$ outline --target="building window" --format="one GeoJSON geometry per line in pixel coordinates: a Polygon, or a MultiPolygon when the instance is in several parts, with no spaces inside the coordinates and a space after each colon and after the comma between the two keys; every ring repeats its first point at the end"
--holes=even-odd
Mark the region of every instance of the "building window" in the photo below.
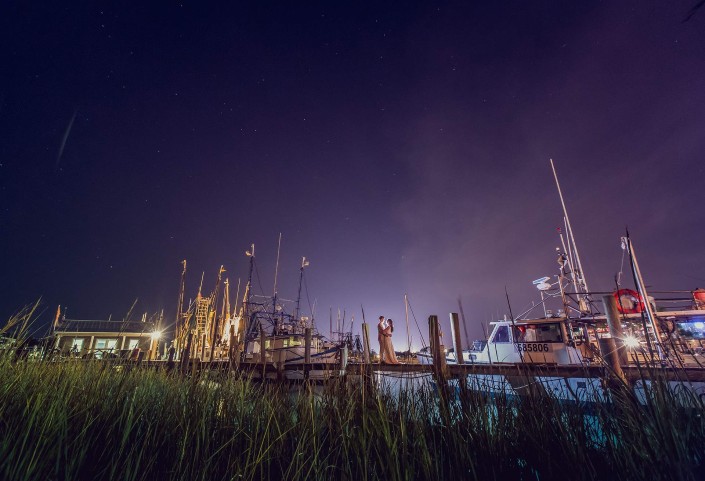
{"type": "Polygon", "coordinates": [[[127,349],[132,350],[139,346],[139,339],[129,339],[128,342],[127,349]]]}
{"type": "Polygon", "coordinates": [[[115,350],[117,346],[117,340],[115,339],[98,339],[96,340],[95,349],[98,350],[115,350]]]}
{"type": "Polygon", "coordinates": [[[71,349],[72,352],[78,352],[82,351],[84,342],[84,338],[74,338],[72,342],[71,349]]]}

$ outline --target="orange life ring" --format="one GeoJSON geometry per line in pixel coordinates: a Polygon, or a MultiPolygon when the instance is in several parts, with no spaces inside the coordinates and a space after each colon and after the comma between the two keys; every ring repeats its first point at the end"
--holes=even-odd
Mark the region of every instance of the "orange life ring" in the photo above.
{"type": "Polygon", "coordinates": [[[645,308],[643,300],[639,293],[630,289],[620,289],[613,294],[617,303],[617,308],[620,313],[625,314],[641,313],[645,308]],[[628,299],[630,305],[624,305],[623,299],[628,299]]]}

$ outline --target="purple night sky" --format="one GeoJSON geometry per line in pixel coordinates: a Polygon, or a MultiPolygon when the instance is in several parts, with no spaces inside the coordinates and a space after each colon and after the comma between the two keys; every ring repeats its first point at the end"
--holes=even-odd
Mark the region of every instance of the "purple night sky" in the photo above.
{"type": "MultiPolygon", "coordinates": [[[[187,298],[194,295],[203,270],[209,291],[222,263],[233,286],[248,274],[245,251],[254,241],[263,291],[271,295],[278,234],[282,233],[279,295],[295,299],[301,255],[310,259],[307,281],[319,329],[327,334],[329,308],[345,310],[359,332],[362,303],[369,323],[381,313],[400,322],[393,341],[399,351],[406,343],[403,296],[406,291],[425,338],[427,315],[436,313],[445,323],[462,295],[471,338],[481,338],[480,324],[507,313],[505,285],[516,315],[538,297],[531,280],[556,273],[555,251],[562,214],[548,159],[554,158],[591,290],[611,291],[622,257],[619,240],[628,225],[647,285],[659,290],[705,288],[705,7],[684,22],[697,0],[641,2],[471,2],[286,2],[111,2],[4,2],[0,10],[2,72],[0,79],[0,252],[2,256],[0,315],[4,317],[42,296],[44,308],[38,323],[46,326],[60,303],[72,318],[123,317],[138,296],[137,314],[164,309],[171,320],[175,310],[181,259],[188,259],[187,298]]],[[[414,345],[421,340],[412,320],[414,345]]]]}

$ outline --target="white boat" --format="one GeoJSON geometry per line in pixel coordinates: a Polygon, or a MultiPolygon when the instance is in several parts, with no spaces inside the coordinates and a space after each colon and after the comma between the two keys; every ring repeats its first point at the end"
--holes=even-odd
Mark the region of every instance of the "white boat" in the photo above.
{"type": "MultiPolygon", "coordinates": [[[[493,327],[488,342],[476,341],[472,349],[463,351],[463,361],[467,364],[508,364],[525,363],[555,365],[581,365],[584,361],[584,352],[569,338],[565,322],[560,319],[550,319],[542,319],[514,321],[506,320],[490,322],[493,327]]],[[[433,360],[428,350],[423,350],[417,353],[417,358],[421,364],[432,364],[433,360]]],[[[455,351],[446,352],[446,363],[451,364],[458,364],[455,351]]]]}

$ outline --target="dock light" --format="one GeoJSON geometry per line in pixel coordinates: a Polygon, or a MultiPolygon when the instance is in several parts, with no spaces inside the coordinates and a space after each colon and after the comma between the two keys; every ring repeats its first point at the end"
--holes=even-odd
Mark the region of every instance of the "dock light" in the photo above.
{"type": "Polygon", "coordinates": [[[703,322],[696,322],[695,321],[694,326],[697,329],[701,329],[705,328],[705,323],[703,322]]]}
{"type": "Polygon", "coordinates": [[[152,340],[156,341],[160,339],[162,336],[162,332],[160,331],[155,331],[151,333],[151,336],[152,340]]]}
{"type": "Polygon", "coordinates": [[[629,348],[632,349],[639,347],[640,345],[639,340],[632,336],[627,336],[622,340],[624,341],[624,345],[629,348]]]}

